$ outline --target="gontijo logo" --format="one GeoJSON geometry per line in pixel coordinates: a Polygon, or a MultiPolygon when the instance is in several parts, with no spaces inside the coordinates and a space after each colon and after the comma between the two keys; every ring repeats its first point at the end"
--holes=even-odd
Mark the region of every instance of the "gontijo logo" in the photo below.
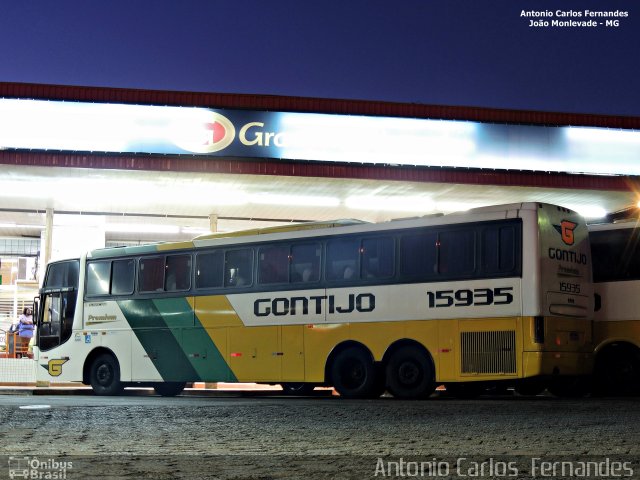
{"type": "Polygon", "coordinates": [[[574,230],[578,224],[574,222],[566,220],[564,220],[558,225],[553,225],[556,230],[560,233],[562,240],[565,244],[570,246],[574,244],[575,239],[574,238],[574,230]]]}
{"type": "Polygon", "coordinates": [[[222,150],[230,145],[233,141],[235,137],[235,128],[232,122],[224,116],[218,113],[211,111],[201,111],[196,118],[191,117],[187,120],[183,118],[175,122],[172,126],[171,130],[173,141],[179,147],[190,152],[197,153],[212,153],[222,150]]]}
{"type": "Polygon", "coordinates": [[[64,358],[62,359],[53,359],[49,360],[48,364],[42,364],[41,366],[47,370],[50,376],[59,377],[62,373],[62,366],[69,360],[64,358]]]}

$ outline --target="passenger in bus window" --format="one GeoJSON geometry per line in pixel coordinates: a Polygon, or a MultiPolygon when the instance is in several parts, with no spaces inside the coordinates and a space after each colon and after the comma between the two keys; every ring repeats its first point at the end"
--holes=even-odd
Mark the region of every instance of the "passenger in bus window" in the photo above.
{"type": "Polygon", "coordinates": [[[302,275],[302,282],[309,282],[315,279],[315,276],[313,270],[309,267],[307,267],[303,270],[302,275]]]}
{"type": "Polygon", "coordinates": [[[345,266],[343,272],[343,279],[346,280],[350,280],[354,278],[355,270],[352,266],[345,266]]]}
{"type": "Polygon", "coordinates": [[[166,285],[165,290],[168,291],[174,291],[178,289],[177,286],[176,271],[172,271],[167,274],[166,281],[166,285]]]}
{"type": "Polygon", "coordinates": [[[244,276],[240,275],[239,270],[238,268],[235,280],[235,286],[238,287],[244,286],[247,285],[247,282],[244,276]]]}
{"type": "Polygon", "coordinates": [[[227,279],[226,286],[238,287],[242,286],[247,285],[247,282],[243,275],[240,274],[240,267],[229,268],[227,275],[227,279]]]}

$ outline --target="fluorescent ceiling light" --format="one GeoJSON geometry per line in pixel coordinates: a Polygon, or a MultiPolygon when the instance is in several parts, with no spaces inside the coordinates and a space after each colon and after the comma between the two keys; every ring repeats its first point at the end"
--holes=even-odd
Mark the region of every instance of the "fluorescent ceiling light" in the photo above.
{"type": "Polygon", "coordinates": [[[200,127],[191,133],[190,140],[203,134],[202,119],[211,117],[210,110],[200,108],[99,103],[67,102],[19,99],[0,99],[0,146],[11,148],[22,148],[117,152],[122,151],[144,151],[144,144],[162,139],[170,139],[177,134],[181,140],[184,135],[184,125],[200,127]]]}
{"type": "Polygon", "coordinates": [[[117,233],[159,233],[176,234],[180,232],[180,227],[173,225],[164,225],[142,224],[105,224],[105,231],[117,233]]]}
{"type": "Polygon", "coordinates": [[[473,135],[476,129],[476,124],[469,122],[377,117],[282,113],[281,118],[282,134],[285,139],[282,152],[283,158],[302,158],[310,160],[423,165],[431,165],[450,164],[452,158],[464,157],[471,154],[477,149],[473,135]]]}
{"type": "Polygon", "coordinates": [[[575,205],[566,207],[573,210],[585,218],[590,219],[596,219],[605,217],[607,215],[607,211],[603,207],[595,205],[575,205]]]}
{"type": "Polygon", "coordinates": [[[340,205],[340,200],[334,197],[314,196],[292,195],[266,194],[254,194],[256,195],[251,195],[249,199],[250,203],[269,205],[307,206],[332,207],[336,207],[340,205]]]}
{"type": "Polygon", "coordinates": [[[592,143],[595,142],[602,142],[616,144],[616,143],[633,144],[640,144],[640,131],[630,130],[620,130],[608,128],[573,127],[566,127],[566,135],[569,140],[592,143]]]}
{"type": "Polygon", "coordinates": [[[7,228],[28,229],[42,229],[46,228],[43,225],[27,224],[3,223],[0,223],[0,228],[7,228]]]}
{"type": "Polygon", "coordinates": [[[85,227],[89,228],[94,227],[102,227],[105,222],[104,216],[98,215],[54,214],[54,227],[62,226],[79,227],[85,227]]]}
{"type": "Polygon", "coordinates": [[[375,196],[352,196],[347,198],[345,202],[346,206],[353,209],[381,211],[410,212],[430,212],[434,210],[435,204],[431,198],[425,197],[408,196],[404,197],[400,196],[391,197],[375,196]]]}
{"type": "Polygon", "coordinates": [[[248,195],[243,190],[236,188],[232,188],[227,185],[212,183],[203,183],[184,182],[156,189],[162,194],[165,199],[173,197],[179,198],[180,202],[199,205],[207,204],[212,205],[244,205],[248,203],[248,195]]]}
{"type": "Polygon", "coordinates": [[[212,231],[208,228],[194,227],[181,227],[180,232],[186,234],[195,235],[199,235],[209,233],[212,231]]]}
{"type": "Polygon", "coordinates": [[[481,205],[476,205],[466,202],[467,203],[459,202],[442,202],[438,201],[435,206],[435,210],[442,212],[458,212],[470,210],[470,209],[479,207],[481,205]]]}

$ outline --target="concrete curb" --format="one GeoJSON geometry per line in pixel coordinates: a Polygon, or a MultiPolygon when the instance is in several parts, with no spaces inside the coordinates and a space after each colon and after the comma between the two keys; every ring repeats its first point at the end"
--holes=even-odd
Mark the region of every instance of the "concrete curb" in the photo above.
{"type": "MultiPolygon", "coordinates": [[[[93,396],[93,390],[89,387],[45,387],[23,386],[0,386],[0,395],[42,396],[57,395],[80,396],[93,396]]],[[[286,396],[281,390],[241,389],[212,389],[190,388],[184,390],[180,396],[208,397],[263,397],[286,396]]],[[[127,388],[121,396],[158,396],[152,388],[127,388]]],[[[331,390],[319,390],[308,396],[317,397],[328,397],[332,396],[331,390]]]]}

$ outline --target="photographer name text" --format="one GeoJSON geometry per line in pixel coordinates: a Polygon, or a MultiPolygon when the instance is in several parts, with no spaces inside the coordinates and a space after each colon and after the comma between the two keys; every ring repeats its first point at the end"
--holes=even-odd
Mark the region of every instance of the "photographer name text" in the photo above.
{"type": "Polygon", "coordinates": [[[629,18],[629,12],[618,10],[611,11],[577,10],[522,10],[519,17],[524,20],[529,28],[617,28],[621,26],[625,19],[629,18]]]}

